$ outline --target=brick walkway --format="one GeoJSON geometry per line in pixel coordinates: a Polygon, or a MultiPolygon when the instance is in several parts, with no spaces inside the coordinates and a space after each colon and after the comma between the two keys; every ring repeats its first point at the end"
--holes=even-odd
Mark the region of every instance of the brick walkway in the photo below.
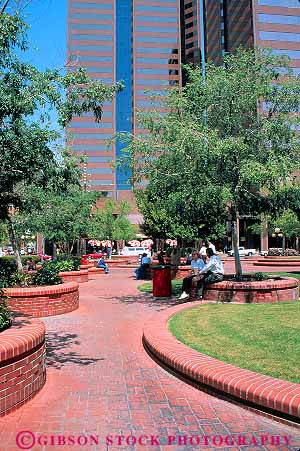
{"type": "MultiPolygon", "coordinates": [[[[300,446],[300,431],[256,415],[241,408],[198,391],[175,378],[156,365],[145,352],[141,342],[143,323],[156,310],[167,308],[171,303],[153,303],[150,296],[142,294],[135,289],[139,283],[131,277],[131,271],[113,269],[109,275],[98,275],[90,282],[80,285],[80,309],[72,313],[45,319],[48,332],[48,361],[46,386],[33,400],[14,413],[0,419],[0,451],[14,451],[20,449],[16,444],[16,434],[21,431],[32,431],[41,443],[27,449],[38,451],[81,450],[104,451],[142,450],[151,451],[215,450],[224,451],[254,451],[267,450],[271,451],[298,450],[300,446]],[[125,443],[118,445],[117,435],[127,436],[132,434],[137,437],[144,435],[158,436],[152,444],[131,446],[125,443]],[[75,440],[81,435],[82,446],[60,445],[58,435],[75,436],[75,440]],[[202,436],[202,445],[179,443],[179,436],[202,436]],[[176,436],[176,442],[168,446],[168,436],[176,436]],[[271,436],[279,436],[280,443],[271,444],[271,436]],[[112,436],[112,446],[106,446],[106,435],[112,436]],[[90,435],[99,437],[100,445],[96,446],[90,435]],[[204,442],[203,436],[210,436],[208,446],[204,442]],[[92,440],[92,444],[83,445],[85,440],[92,440]],[[284,436],[289,440],[289,445],[285,445],[284,436]],[[213,444],[212,435],[218,435],[213,444]]],[[[28,444],[31,437],[25,437],[23,443],[28,444]]]]}

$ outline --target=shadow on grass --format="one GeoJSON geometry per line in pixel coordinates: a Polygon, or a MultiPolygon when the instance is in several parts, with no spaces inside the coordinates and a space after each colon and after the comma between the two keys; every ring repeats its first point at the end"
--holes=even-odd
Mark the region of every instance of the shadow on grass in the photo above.
{"type": "Polygon", "coordinates": [[[93,364],[105,358],[96,358],[83,356],[68,349],[76,345],[80,345],[80,341],[78,341],[78,335],[74,334],[57,332],[48,332],[46,335],[46,343],[47,367],[53,367],[57,369],[61,369],[64,365],[69,364],[85,366],[93,364]]]}

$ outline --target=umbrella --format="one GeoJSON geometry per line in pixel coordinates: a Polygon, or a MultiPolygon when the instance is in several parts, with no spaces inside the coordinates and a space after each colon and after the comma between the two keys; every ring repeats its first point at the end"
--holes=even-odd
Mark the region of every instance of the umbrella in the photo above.
{"type": "Polygon", "coordinates": [[[141,242],[141,246],[151,248],[151,247],[154,243],[153,240],[149,239],[147,239],[141,242]]]}
{"type": "Polygon", "coordinates": [[[97,247],[101,245],[101,242],[98,240],[94,240],[92,239],[88,241],[88,245],[89,244],[93,246],[97,246],[97,247]]]}
{"type": "Polygon", "coordinates": [[[175,239],[168,239],[165,241],[168,245],[169,244],[170,247],[176,247],[177,245],[177,240],[175,239]]]}
{"type": "Polygon", "coordinates": [[[101,242],[102,246],[107,247],[111,247],[111,241],[109,240],[105,240],[101,242]]]}
{"type": "Polygon", "coordinates": [[[128,241],[128,244],[131,246],[135,247],[140,246],[140,241],[136,240],[130,240],[132,241],[128,241]]]}

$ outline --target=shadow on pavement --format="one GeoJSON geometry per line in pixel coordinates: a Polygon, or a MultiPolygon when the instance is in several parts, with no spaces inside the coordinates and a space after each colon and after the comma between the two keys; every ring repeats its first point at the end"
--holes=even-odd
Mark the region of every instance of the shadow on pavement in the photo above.
{"type": "Polygon", "coordinates": [[[60,369],[66,364],[85,365],[83,366],[89,365],[104,359],[105,358],[100,358],[84,357],[73,351],[63,352],[70,348],[74,345],[80,345],[80,341],[76,340],[78,337],[78,335],[65,333],[65,334],[53,332],[48,332],[46,335],[46,344],[47,366],[57,368],[55,369],[60,369]]]}

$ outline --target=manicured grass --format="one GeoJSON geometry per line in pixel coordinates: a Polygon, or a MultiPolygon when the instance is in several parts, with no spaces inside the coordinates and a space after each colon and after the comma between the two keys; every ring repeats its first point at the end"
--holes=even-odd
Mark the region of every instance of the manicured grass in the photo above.
{"type": "Polygon", "coordinates": [[[206,304],[189,309],[174,316],[169,323],[169,329],[177,339],[194,349],[223,361],[254,371],[294,382],[300,382],[300,302],[291,302],[288,303],[232,305],[228,304],[206,304]]]}
{"type": "Polygon", "coordinates": [[[265,274],[271,275],[275,275],[275,274],[279,276],[288,277],[294,277],[292,278],[300,279],[300,272],[293,273],[291,272],[280,272],[274,271],[272,272],[268,272],[265,274]]]}
{"type": "MultiPolygon", "coordinates": [[[[179,295],[181,291],[182,284],[182,280],[172,280],[172,293],[175,295],[179,295]]],[[[152,282],[146,282],[138,286],[138,289],[143,292],[150,293],[152,293],[153,287],[152,289],[153,285],[152,282]]]]}

